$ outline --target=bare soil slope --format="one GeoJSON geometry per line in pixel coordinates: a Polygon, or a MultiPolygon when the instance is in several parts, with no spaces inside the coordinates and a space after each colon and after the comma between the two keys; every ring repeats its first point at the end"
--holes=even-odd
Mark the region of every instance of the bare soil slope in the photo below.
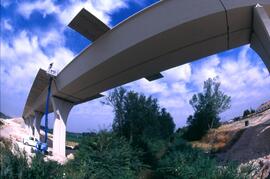
{"type": "MultiPolygon", "coordinates": [[[[0,121],[4,124],[0,126],[0,141],[1,139],[2,138],[8,140],[9,140],[14,144],[18,145],[18,146],[22,151],[25,150],[29,157],[33,155],[31,148],[33,147],[26,145],[23,144],[23,138],[25,138],[29,136],[29,134],[27,130],[27,128],[22,118],[4,119],[0,119],[0,121]]],[[[74,153],[74,150],[73,150],[69,148],[79,144],[73,142],[67,141],[67,145],[66,151],[67,155],[74,153]]],[[[48,133],[48,150],[51,155],[52,152],[52,143],[53,135],[50,133],[48,133]]],[[[59,161],[60,163],[64,163],[66,160],[61,158],[57,158],[53,156],[49,155],[48,154],[48,159],[59,161]]],[[[44,138],[45,134],[43,130],[40,131],[41,135],[41,141],[44,141],[44,138]]],[[[67,156],[69,157],[67,158],[72,158],[73,156],[67,156]]]]}
{"type": "MultiPolygon", "coordinates": [[[[256,131],[260,131],[260,128],[262,131],[266,125],[266,128],[269,123],[270,117],[270,110],[263,112],[250,117],[243,120],[220,126],[219,128],[210,130],[201,140],[192,142],[192,146],[200,148],[206,151],[217,152],[223,151],[227,151],[232,148],[233,145],[237,143],[238,140],[240,140],[241,136],[245,133],[246,138],[252,138],[256,136],[256,131]],[[245,121],[249,121],[249,125],[247,128],[245,125],[245,121]],[[251,135],[254,134],[254,136],[251,135]]],[[[267,129],[263,134],[257,136],[261,139],[257,138],[253,140],[260,140],[258,141],[259,143],[262,139],[261,138],[265,138],[261,135],[266,135],[268,131],[267,129]]],[[[265,142],[263,143],[269,144],[269,142],[265,142]]],[[[250,145],[255,145],[251,143],[250,145]]],[[[245,139],[241,140],[245,141],[245,139]]]]}
{"type": "Polygon", "coordinates": [[[249,127],[245,130],[237,142],[226,152],[218,155],[220,159],[225,160],[233,161],[237,161],[243,163],[247,162],[254,159],[260,158],[266,156],[270,154],[270,115],[268,115],[264,117],[268,120],[267,121],[262,123],[255,126],[249,127]]]}

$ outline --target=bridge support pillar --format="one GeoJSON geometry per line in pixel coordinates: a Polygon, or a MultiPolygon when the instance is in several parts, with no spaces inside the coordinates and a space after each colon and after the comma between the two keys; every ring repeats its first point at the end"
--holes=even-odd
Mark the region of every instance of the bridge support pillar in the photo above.
{"type": "Polygon", "coordinates": [[[25,126],[28,136],[30,134],[29,123],[29,119],[30,121],[29,116],[28,118],[25,118],[24,123],[25,121],[25,126]]]}
{"type": "Polygon", "coordinates": [[[62,158],[65,158],[66,156],[66,124],[68,116],[69,113],[73,106],[73,103],[68,102],[64,100],[54,97],[52,97],[52,101],[55,118],[53,130],[53,154],[54,156],[58,156],[62,158]]]}
{"type": "Polygon", "coordinates": [[[34,133],[33,128],[33,122],[34,118],[31,116],[32,117],[28,117],[25,121],[27,132],[29,136],[33,136],[34,133]]]}
{"type": "Polygon", "coordinates": [[[33,126],[34,122],[34,117],[33,115],[30,119],[30,136],[34,137],[34,124],[33,126]]]}
{"type": "Polygon", "coordinates": [[[36,112],[35,110],[35,114],[34,127],[34,134],[35,138],[39,140],[40,142],[40,127],[42,116],[43,118],[43,113],[39,112],[36,112]]]}
{"type": "Polygon", "coordinates": [[[253,48],[258,54],[261,57],[269,71],[270,73],[270,19],[266,11],[262,5],[257,4],[255,8],[254,6],[253,25],[253,33],[251,39],[251,48],[253,48]]]}

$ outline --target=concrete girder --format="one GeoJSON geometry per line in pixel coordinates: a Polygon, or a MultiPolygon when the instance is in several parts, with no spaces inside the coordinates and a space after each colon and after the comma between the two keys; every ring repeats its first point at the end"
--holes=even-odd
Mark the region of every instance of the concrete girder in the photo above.
{"type": "Polygon", "coordinates": [[[32,115],[34,115],[34,111],[41,111],[34,107],[36,102],[44,99],[40,99],[40,95],[45,89],[47,92],[49,77],[46,72],[45,70],[39,69],[39,70],[33,83],[31,89],[27,98],[27,99],[23,113],[23,115],[22,116],[26,118],[32,115]]]}
{"type": "Polygon", "coordinates": [[[258,4],[255,8],[254,6],[253,26],[253,33],[251,39],[251,48],[253,48],[258,54],[261,57],[269,71],[270,73],[270,19],[264,7],[258,4]]]}
{"type": "MultiPolygon", "coordinates": [[[[194,61],[194,60],[246,44],[250,43],[253,30],[253,13],[254,7],[258,2],[258,0],[204,0],[200,1],[196,0],[171,0],[169,1],[161,1],[129,18],[104,34],[88,47],[84,50],[68,65],[62,70],[56,78],[52,86],[52,95],[77,104],[94,99],[98,94],[123,84],[159,73],[170,68],[194,61]]],[[[31,111],[35,110],[44,112],[46,100],[47,92],[46,88],[39,88],[42,84],[36,83],[30,93],[35,92],[38,86],[38,96],[34,94],[29,96],[29,105],[25,105],[24,116],[30,115],[31,111]]],[[[259,0],[268,14],[270,14],[270,0],[259,0]]],[[[39,75],[45,84],[47,85],[47,81],[41,70],[39,75]]],[[[53,112],[52,107],[48,111],[53,112]]]]}
{"type": "Polygon", "coordinates": [[[70,23],[68,26],[70,27],[81,34],[86,38],[93,42],[110,30],[110,28],[97,18],[85,9],[83,8],[74,18],[70,23]],[[82,22],[83,20],[83,23],[79,23],[82,22]]]}
{"type": "MultiPolygon", "coordinates": [[[[269,18],[270,12],[270,0],[259,0],[263,7],[257,6],[254,8],[258,0],[172,0],[168,1],[161,1],[150,7],[129,18],[104,34],[91,45],[84,50],[68,65],[62,70],[53,82],[52,87],[52,98],[48,112],[54,111],[55,115],[53,138],[53,151],[54,155],[58,155],[65,156],[66,123],[68,115],[73,105],[74,105],[100,97],[100,93],[113,88],[144,77],[151,77],[150,80],[157,79],[161,75],[155,75],[167,69],[191,62],[197,59],[204,57],[247,44],[251,43],[251,47],[259,54],[264,61],[270,72],[270,22],[269,18]]],[[[44,70],[40,70],[31,89],[23,114],[28,124],[27,126],[31,126],[31,119],[34,110],[44,112],[47,94],[48,77],[44,70]]],[[[83,28],[88,27],[81,23],[83,28]]]]}
{"type": "Polygon", "coordinates": [[[54,111],[55,118],[53,130],[53,155],[61,157],[61,158],[66,157],[66,152],[65,148],[66,140],[66,124],[69,112],[70,112],[74,104],[55,97],[51,97],[54,111]]]}
{"type": "Polygon", "coordinates": [[[40,130],[41,120],[44,114],[44,113],[39,112],[35,111],[35,115],[34,126],[34,135],[36,139],[40,140],[40,130]]]}

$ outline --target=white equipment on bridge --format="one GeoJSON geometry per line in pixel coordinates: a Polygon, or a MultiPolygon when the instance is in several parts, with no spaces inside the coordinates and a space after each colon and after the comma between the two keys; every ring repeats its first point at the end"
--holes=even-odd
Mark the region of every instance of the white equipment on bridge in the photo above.
{"type": "Polygon", "coordinates": [[[49,76],[54,78],[55,77],[57,76],[58,72],[54,67],[53,69],[53,61],[52,64],[51,62],[47,71],[47,75],[49,75],[49,76]]]}

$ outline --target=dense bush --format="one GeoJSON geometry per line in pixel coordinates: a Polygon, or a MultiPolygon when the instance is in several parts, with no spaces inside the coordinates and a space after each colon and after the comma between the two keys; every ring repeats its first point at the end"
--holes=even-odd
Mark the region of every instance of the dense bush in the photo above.
{"type": "Polygon", "coordinates": [[[63,170],[64,169],[61,165],[54,161],[50,161],[50,160],[45,162],[44,160],[44,156],[41,154],[36,154],[32,159],[32,161],[29,169],[29,178],[33,179],[34,178],[38,179],[51,178],[55,179],[58,178],[63,178],[64,175],[63,170]]]}
{"type": "Polygon", "coordinates": [[[222,178],[227,179],[231,179],[240,178],[239,174],[238,174],[235,166],[231,165],[224,167],[218,167],[217,162],[213,159],[207,156],[199,150],[193,148],[189,145],[181,138],[176,138],[175,140],[168,149],[167,152],[159,162],[159,165],[157,171],[159,174],[160,178],[177,179],[190,179],[194,178],[195,179],[199,178],[220,179],[222,178]]]}
{"type": "Polygon", "coordinates": [[[0,168],[1,176],[0,178],[27,178],[29,170],[28,171],[28,166],[27,159],[25,153],[20,152],[17,148],[13,149],[17,152],[17,155],[15,155],[11,152],[10,147],[10,143],[1,139],[0,148],[0,168]]]}
{"type": "Polygon", "coordinates": [[[139,159],[140,155],[140,152],[135,151],[123,137],[117,137],[114,133],[108,132],[103,131],[94,136],[84,136],[80,144],[80,148],[75,155],[75,159],[67,164],[66,169],[66,175],[72,178],[91,178],[95,179],[112,178],[135,178],[140,170],[143,166],[139,159]]]}
{"type": "Polygon", "coordinates": [[[63,175],[62,168],[59,164],[55,163],[57,162],[49,161],[45,162],[42,155],[36,155],[33,157],[31,163],[28,159],[26,153],[19,150],[18,146],[14,146],[13,149],[13,153],[11,150],[11,144],[1,138],[0,143],[0,178],[21,179],[30,179],[34,178],[38,179],[49,178],[62,178],[63,175]]]}
{"type": "Polygon", "coordinates": [[[237,173],[237,167],[233,165],[223,166],[219,166],[215,160],[196,149],[194,149],[189,145],[177,134],[171,142],[167,143],[163,140],[154,140],[148,143],[149,155],[153,155],[156,159],[156,163],[152,165],[150,170],[148,170],[150,167],[144,165],[141,161],[148,159],[142,157],[141,153],[132,147],[125,139],[110,132],[102,132],[89,136],[84,136],[80,143],[80,147],[75,155],[75,159],[62,166],[55,162],[49,161],[45,162],[42,155],[36,155],[29,164],[26,154],[16,150],[16,156],[10,150],[10,149],[1,143],[0,168],[0,178],[22,179],[39,178],[92,178],[90,179],[117,178],[123,179],[130,178],[145,178],[145,177],[166,179],[175,178],[179,179],[202,178],[217,179],[222,178],[226,179],[237,178],[244,178],[237,173]]]}

